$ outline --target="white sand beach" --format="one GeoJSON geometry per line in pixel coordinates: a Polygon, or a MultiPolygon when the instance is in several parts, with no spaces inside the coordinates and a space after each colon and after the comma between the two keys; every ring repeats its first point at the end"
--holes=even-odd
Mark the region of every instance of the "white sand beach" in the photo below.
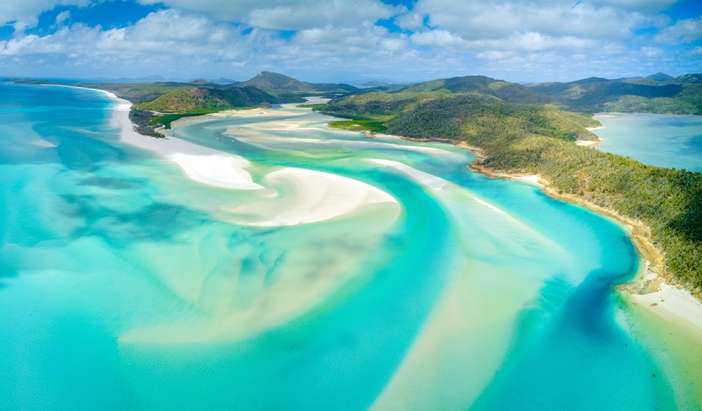
{"type": "Polygon", "coordinates": [[[644,294],[632,293],[629,294],[635,302],[644,306],[666,319],[676,321],[687,326],[692,327],[697,330],[698,334],[702,337],[702,303],[695,298],[689,291],[664,282],[660,284],[659,290],[649,293],[644,294]]]}
{"type": "Polygon", "coordinates": [[[197,182],[215,187],[242,190],[256,190],[264,188],[258,184],[254,183],[247,169],[249,161],[242,157],[214,150],[172,137],[160,138],[155,138],[142,135],[135,131],[129,117],[131,103],[110,93],[104,92],[118,102],[113,112],[112,125],[121,130],[120,138],[124,142],[133,146],[156,153],[161,157],[173,162],[179,166],[187,177],[197,182]]]}
{"type": "MultiPolygon", "coordinates": [[[[323,138],[285,137],[274,136],[263,132],[265,130],[272,130],[274,128],[254,125],[244,127],[232,127],[227,130],[227,134],[238,140],[252,144],[269,143],[298,143],[320,145],[333,145],[337,147],[365,147],[370,148],[393,149],[408,151],[420,152],[448,157],[458,158],[460,155],[447,150],[443,150],[439,148],[407,145],[402,145],[375,139],[371,141],[361,140],[348,140],[323,138]]],[[[288,130],[292,128],[303,129],[309,128],[301,124],[297,127],[276,128],[275,130],[288,130]]],[[[288,121],[295,124],[305,122],[297,121],[288,121]]],[[[312,126],[308,129],[314,129],[312,126]]]]}
{"type": "MultiPolygon", "coordinates": [[[[266,190],[243,205],[228,209],[234,222],[245,225],[265,227],[284,226],[319,222],[345,215],[374,204],[398,204],[395,199],[383,191],[363,182],[329,173],[304,169],[284,167],[267,174],[263,179],[266,190]]],[[[262,190],[264,186],[254,182],[247,169],[251,163],[243,157],[211,149],[173,137],[155,138],[141,135],[135,131],[129,117],[131,103],[106,92],[112,98],[119,102],[113,113],[113,125],[121,130],[121,140],[129,144],[155,153],[179,166],[187,177],[194,181],[214,187],[241,190],[262,190]]]]}
{"type": "Polygon", "coordinates": [[[418,170],[403,163],[395,161],[382,159],[368,159],[369,162],[398,170],[410,176],[420,183],[435,190],[441,190],[450,184],[448,181],[434,176],[428,173],[418,170]]]}
{"type": "Polygon", "coordinates": [[[342,216],[375,204],[397,204],[397,200],[383,191],[361,181],[329,173],[299,168],[285,167],[267,174],[264,178],[265,186],[279,193],[271,198],[260,198],[228,210],[233,213],[235,221],[240,224],[263,227],[284,226],[320,222],[342,216]]]}
{"type": "Polygon", "coordinates": [[[543,185],[540,180],[542,180],[540,176],[536,174],[532,174],[534,175],[528,175],[516,176],[512,177],[513,180],[522,182],[528,184],[540,187],[543,187],[543,185]]]}

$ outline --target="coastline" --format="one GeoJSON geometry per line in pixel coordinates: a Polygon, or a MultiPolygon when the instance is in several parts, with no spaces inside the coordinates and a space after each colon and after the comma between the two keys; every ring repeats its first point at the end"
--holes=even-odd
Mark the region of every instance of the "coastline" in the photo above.
{"type": "MultiPolygon", "coordinates": [[[[470,169],[491,178],[509,179],[536,186],[542,189],[545,194],[556,199],[583,207],[615,222],[625,229],[637,250],[641,263],[637,272],[631,280],[616,287],[617,293],[624,298],[667,321],[673,321],[687,328],[693,329],[696,334],[702,336],[702,297],[679,285],[675,281],[665,270],[665,255],[652,241],[649,227],[641,221],[624,216],[613,210],[598,205],[577,196],[558,192],[547,179],[539,175],[526,173],[510,172],[492,169],[481,164],[488,156],[483,149],[463,142],[457,142],[441,138],[418,139],[401,136],[394,137],[414,142],[435,142],[448,143],[469,150],[477,158],[468,165],[470,169]]],[[[603,140],[599,136],[597,141],[587,145],[593,148],[603,140]]]]}
{"type": "Polygon", "coordinates": [[[111,125],[120,130],[120,142],[154,153],[159,157],[178,165],[188,178],[202,184],[225,189],[258,190],[264,188],[253,181],[248,171],[249,162],[242,157],[224,153],[171,137],[156,137],[139,133],[130,118],[131,102],[107,90],[77,86],[53,84],[44,85],[89,90],[102,94],[113,101],[111,125]]]}
{"type": "MultiPolygon", "coordinates": [[[[399,213],[398,201],[392,196],[376,187],[354,179],[315,170],[292,167],[280,167],[262,176],[260,184],[254,181],[249,171],[251,164],[246,158],[232,153],[220,151],[168,135],[158,138],[139,133],[129,116],[131,102],[103,90],[98,90],[117,103],[113,108],[112,125],[120,130],[120,139],[123,143],[149,151],[164,159],[179,166],[187,178],[197,183],[223,189],[257,192],[246,204],[228,207],[223,210],[229,220],[238,224],[259,227],[278,227],[320,222],[342,217],[371,206],[389,204],[399,213]],[[285,196],[289,201],[279,201],[280,190],[293,190],[285,196]],[[290,202],[291,195],[294,201],[290,202]]],[[[257,108],[246,110],[230,110],[223,112],[206,114],[178,120],[181,126],[199,119],[215,117],[242,116],[252,117],[271,113],[257,108]]]]}
{"type": "MultiPolygon", "coordinates": [[[[664,255],[654,244],[650,236],[650,229],[640,221],[625,217],[613,210],[602,207],[574,195],[560,193],[542,176],[532,174],[508,172],[491,169],[480,164],[487,156],[481,148],[440,138],[419,139],[396,136],[401,139],[416,142],[436,142],[449,143],[467,149],[477,157],[469,166],[470,169],[492,178],[511,179],[540,187],[549,196],[566,202],[582,206],[600,215],[610,218],[625,227],[642,261],[639,270],[631,281],[617,286],[617,290],[634,303],[667,320],[676,320],[693,327],[702,335],[702,305],[700,297],[677,285],[665,272],[664,255]]],[[[248,163],[243,157],[232,163],[229,159],[225,159],[226,164],[217,165],[215,156],[222,153],[170,137],[158,139],[137,132],[129,117],[130,102],[106,90],[66,85],[55,85],[65,87],[73,87],[100,92],[116,102],[113,120],[120,129],[121,140],[128,144],[154,152],[179,165],[187,176],[193,180],[206,184],[224,188],[255,189],[263,188],[254,183],[246,170],[248,163]],[[183,149],[189,153],[191,148],[204,149],[209,153],[195,153],[187,158],[169,158],[169,151],[163,147],[166,140],[177,145],[175,156],[182,155],[183,149]],[[245,176],[239,175],[232,179],[209,178],[223,171],[227,174],[234,169],[237,173],[244,172],[245,176]],[[198,158],[204,161],[194,161],[198,158]]],[[[259,109],[243,112],[236,109],[236,115],[255,116],[268,114],[259,109]]],[[[231,112],[221,112],[205,116],[230,116],[231,112]]],[[[594,146],[603,140],[599,136],[597,141],[589,146],[594,146]]],[[[200,116],[184,120],[184,122],[200,118],[200,116]]]]}
{"type": "MultiPolygon", "coordinates": [[[[613,210],[603,207],[571,194],[559,193],[543,176],[494,170],[480,164],[480,157],[484,158],[483,150],[479,149],[473,153],[479,158],[469,165],[470,169],[492,178],[510,179],[520,181],[528,178],[537,180],[544,193],[553,198],[573,204],[577,204],[614,221],[624,227],[637,250],[641,263],[637,272],[631,280],[616,287],[618,293],[628,300],[667,321],[674,321],[683,326],[694,329],[697,335],[702,336],[702,304],[700,296],[678,285],[665,271],[665,255],[654,245],[650,235],[650,229],[643,222],[624,216],[613,210]]],[[[472,151],[470,146],[462,145],[472,151]]]]}

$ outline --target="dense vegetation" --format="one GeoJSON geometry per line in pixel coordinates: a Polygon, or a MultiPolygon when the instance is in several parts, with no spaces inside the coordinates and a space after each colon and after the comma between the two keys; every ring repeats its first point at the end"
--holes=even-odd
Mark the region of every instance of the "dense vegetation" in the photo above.
{"type": "Polygon", "coordinates": [[[532,91],[570,110],[593,113],[601,111],[644,112],[679,114],[702,114],[702,77],[698,74],[691,74],[675,78],[661,73],[644,78],[614,79],[592,78],[566,83],[549,83],[533,85],[529,87],[532,91]]]}
{"type": "MultiPolygon", "coordinates": [[[[169,82],[147,83],[91,83],[73,84],[87,87],[107,90],[136,104],[129,115],[140,133],[152,136],[160,136],[159,127],[170,128],[172,122],[180,118],[211,113],[223,110],[239,108],[248,108],[275,104],[305,102],[304,96],[314,95],[333,96],[358,91],[355,87],[344,84],[319,84],[303,82],[281,74],[264,72],[244,82],[230,82],[226,84],[213,83],[205,80],[197,80],[187,83],[169,82]]],[[[30,81],[44,83],[47,81],[30,81]]]]}
{"type": "Polygon", "coordinates": [[[545,103],[550,100],[548,97],[541,95],[526,87],[519,84],[494,79],[484,76],[464,76],[430,81],[416,84],[407,87],[400,90],[400,92],[427,92],[446,91],[452,93],[464,93],[471,92],[494,96],[515,103],[545,103]]]}
{"type": "Polygon", "coordinates": [[[390,133],[416,138],[441,139],[467,143],[482,148],[486,154],[483,165],[500,171],[538,173],[560,193],[573,195],[603,207],[609,208],[624,216],[642,221],[650,227],[652,240],[665,254],[666,270],[683,283],[702,291],[702,174],[679,170],[652,167],[627,158],[575,145],[572,140],[593,137],[585,128],[597,124],[592,118],[558,110],[552,106],[512,104],[491,95],[473,94],[442,94],[434,91],[432,95],[425,92],[409,93],[376,93],[333,100],[319,110],[327,113],[382,122],[390,133]]]}
{"type": "MultiPolygon", "coordinates": [[[[647,166],[633,160],[574,145],[573,140],[595,138],[586,128],[597,124],[594,119],[558,109],[564,108],[583,113],[607,111],[702,114],[702,73],[674,77],[661,73],[643,78],[614,79],[591,78],[567,83],[548,83],[525,86],[481,76],[470,76],[430,81],[409,86],[376,87],[371,93],[343,84],[318,84],[302,82],[277,73],[264,72],[247,81],[222,84],[199,81],[187,83],[166,82],[147,84],[71,84],[108,90],[137,104],[130,114],[140,133],[157,135],[154,125],[168,126],[177,118],[233,108],[302,101],[301,96],[310,95],[336,96],[326,105],[315,105],[315,109],[349,119],[331,123],[333,127],[380,132],[386,131],[410,137],[460,141],[482,148],[488,154],[483,164],[498,170],[540,173],[560,192],[574,195],[598,205],[610,208],[625,216],[641,220],[651,228],[652,239],[665,253],[667,270],[681,281],[702,289],[702,174],[647,166]]],[[[29,82],[48,82],[39,80],[25,80],[29,82]]]]}
{"type": "Polygon", "coordinates": [[[358,119],[356,120],[350,120],[334,121],[329,123],[329,126],[333,128],[343,129],[355,131],[369,131],[375,133],[381,133],[386,131],[386,126],[382,121],[374,120],[358,119]]]}
{"type": "Polygon", "coordinates": [[[155,115],[150,118],[149,125],[159,127],[157,126],[161,126],[167,129],[170,129],[173,122],[182,118],[189,117],[199,116],[212,113],[217,112],[217,110],[202,110],[200,111],[196,111],[179,113],[167,114],[155,115]]]}
{"type": "Polygon", "coordinates": [[[277,98],[257,88],[256,87],[241,87],[216,88],[202,87],[181,87],[160,96],[154,100],[138,104],[137,108],[141,110],[147,110],[165,113],[208,112],[230,109],[237,107],[250,107],[273,104],[279,102],[277,98]]]}
{"type": "Polygon", "coordinates": [[[291,77],[282,74],[264,71],[252,78],[239,84],[243,86],[252,86],[277,96],[285,96],[298,99],[302,96],[336,94],[346,94],[358,91],[356,87],[346,84],[311,83],[300,81],[291,77]]]}

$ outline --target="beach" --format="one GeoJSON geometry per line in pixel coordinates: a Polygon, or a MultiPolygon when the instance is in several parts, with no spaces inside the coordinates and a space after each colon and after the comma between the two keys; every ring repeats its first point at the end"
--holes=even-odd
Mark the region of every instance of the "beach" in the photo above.
{"type": "MultiPolygon", "coordinates": [[[[122,131],[122,138],[126,143],[152,151],[178,165],[188,177],[195,181],[217,187],[244,190],[263,190],[264,186],[269,189],[268,195],[250,203],[227,209],[236,223],[260,227],[285,226],[318,222],[336,218],[375,204],[397,204],[396,200],[382,191],[361,182],[327,173],[293,168],[282,168],[263,176],[263,185],[253,182],[247,170],[249,163],[242,157],[226,154],[171,137],[156,139],[145,137],[134,131],[128,117],[130,103],[105,91],[118,102],[114,121],[122,131]],[[270,193],[270,187],[290,187],[292,194],[282,201],[270,193]]],[[[702,331],[702,303],[688,292],[658,278],[653,282],[650,276],[645,280],[649,287],[627,286],[621,288],[632,296],[632,301],[645,306],[662,317],[679,319],[685,323],[702,331]]],[[[306,121],[293,119],[306,113],[291,106],[274,109],[233,110],[207,115],[215,117],[294,117],[289,119],[228,129],[228,135],[253,143],[270,142],[290,142],[312,144],[382,145],[387,143],[377,142],[352,142],[340,140],[323,140],[288,137],[283,139],[266,134],[269,130],[306,129],[306,121]]],[[[645,262],[639,278],[645,277],[644,272],[661,272],[662,259],[646,234],[648,230],[638,223],[576,197],[556,193],[537,175],[497,172],[472,163],[472,169],[493,177],[510,179],[543,188],[551,196],[579,204],[610,217],[627,226],[645,262]]],[[[446,184],[430,175],[412,169],[400,163],[379,159],[370,159],[380,166],[389,166],[408,173],[418,180],[435,189],[440,189],[446,184]]],[[[440,154],[441,150],[430,147],[410,147],[409,149],[440,154]]],[[[602,140],[595,141],[575,141],[578,145],[595,146],[602,140]]],[[[400,136],[380,135],[384,140],[403,140],[400,136]]],[[[180,126],[196,119],[184,119],[180,126]]],[[[477,157],[483,155],[481,151],[476,151],[477,157]]]]}
{"type": "Polygon", "coordinates": [[[696,334],[702,336],[702,304],[698,298],[685,289],[670,283],[660,273],[664,272],[663,263],[663,254],[655,246],[650,238],[649,229],[641,222],[625,217],[614,211],[597,205],[574,195],[560,193],[551,187],[548,182],[538,175],[528,175],[494,170],[472,162],[470,168],[490,177],[508,179],[523,182],[541,187],[547,195],[568,202],[581,205],[601,215],[612,219],[626,228],[636,247],[642,260],[641,267],[635,278],[630,282],[619,287],[620,291],[627,294],[633,302],[642,306],[664,319],[677,321],[686,326],[694,329],[696,334]]]}
{"type": "Polygon", "coordinates": [[[94,409],[130,409],[130,404],[111,408],[127,397],[155,409],[232,409],[243,403],[267,408],[328,409],[342,403],[349,409],[501,409],[518,409],[524,398],[536,395],[548,404],[564,404],[588,386],[596,393],[580,400],[589,409],[604,409],[622,399],[633,409],[650,409],[657,404],[681,404],[649,395],[660,391],[694,399],[696,368],[679,366],[696,346],[680,339],[669,362],[670,345],[649,335],[667,336],[693,327],[675,319],[645,322],[649,309],[679,297],[668,293],[645,306],[631,301],[611,286],[635,275],[639,258],[622,225],[577,206],[545,196],[538,184],[549,184],[537,175],[524,173],[516,181],[498,181],[465,169],[474,157],[462,147],[430,142],[410,142],[382,135],[373,139],[324,127],[329,117],[301,108],[285,107],[290,125],[271,108],[264,115],[234,112],[227,116],[206,116],[176,124],[163,139],[135,134],[128,120],[129,104],[91,92],[22,86],[12,90],[29,95],[27,102],[50,101],[71,109],[0,115],[18,128],[8,134],[13,144],[27,149],[7,151],[17,163],[4,166],[3,181],[16,188],[6,212],[19,222],[6,230],[6,249],[19,272],[3,280],[0,320],[10,338],[0,339],[4,364],[22,364],[22,368],[5,367],[22,392],[57,387],[43,398],[56,403],[71,393],[94,409]],[[17,118],[30,119],[38,132],[30,140],[17,118]],[[88,398],[75,387],[86,383],[100,395],[88,398]],[[47,361],[58,370],[46,375],[47,361]],[[212,394],[229,391],[235,398],[212,394]]]}
{"type": "MultiPolygon", "coordinates": [[[[171,136],[156,138],[142,135],[135,131],[129,117],[131,103],[108,92],[104,92],[117,102],[114,112],[113,125],[121,130],[121,138],[123,142],[152,152],[165,159],[178,165],[187,177],[196,182],[219,188],[237,190],[262,190],[261,195],[242,205],[225,209],[232,221],[240,224],[263,227],[286,226],[313,223],[333,219],[378,204],[388,204],[397,206],[397,201],[391,196],[376,188],[363,182],[329,173],[288,167],[278,168],[262,177],[262,184],[254,182],[248,170],[250,163],[243,157],[211,149],[171,136]],[[284,191],[286,195],[279,195],[284,191]]],[[[253,109],[249,110],[235,110],[208,115],[215,117],[240,116],[251,117],[271,114],[270,109],[253,109]]],[[[296,114],[284,109],[274,112],[276,116],[296,114]]],[[[281,123],[271,122],[270,128],[280,127],[281,123]]],[[[289,120],[291,129],[299,125],[289,120]]],[[[188,124],[186,119],[180,126],[188,124]]]]}
{"type": "Polygon", "coordinates": [[[123,142],[142,149],[150,151],[178,165],[189,178],[200,183],[216,187],[240,190],[257,190],[263,187],[253,182],[251,176],[247,170],[249,162],[242,157],[223,153],[171,137],[157,138],[142,135],[134,130],[134,126],[129,118],[131,103],[108,92],[104,92],[116,101],[112,122],[113,126],[120,129],[120,137],[123,142]]]}

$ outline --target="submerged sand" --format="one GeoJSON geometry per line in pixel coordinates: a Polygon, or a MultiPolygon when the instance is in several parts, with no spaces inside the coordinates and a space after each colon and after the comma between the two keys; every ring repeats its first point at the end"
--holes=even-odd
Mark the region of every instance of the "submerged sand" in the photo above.
{"type": "MultiPolygon", "coordinates": [[[[229,220],[239,224],[263,227],[286,226],[321,222],[343,216],[376,204],[397,204],[397,200],[380,189],[360,181],[330,173],[291,167],[280,167],[265,175],[260,183],[254,182],[249,172],[250,162],[241,156],[225,153],[170,136],[159,138],[147,137],[136,132],[129,118],[131,103],[108,92],[104,92],[117,102],[112,119],[113,125],[121,130],[120,135],[122,141],[133,146],[156,153],[160,157],[177,164],[188,178],[199,183],[218,188],[237,190],[255,190],[261,192],[243,204],[225,209],[229,220]]],[[[266,109],[234,110],[236,116],[251,116],[269,114],[266,109]]],[[[226,116],[225,112],[217,116],[226,116]]]]}

